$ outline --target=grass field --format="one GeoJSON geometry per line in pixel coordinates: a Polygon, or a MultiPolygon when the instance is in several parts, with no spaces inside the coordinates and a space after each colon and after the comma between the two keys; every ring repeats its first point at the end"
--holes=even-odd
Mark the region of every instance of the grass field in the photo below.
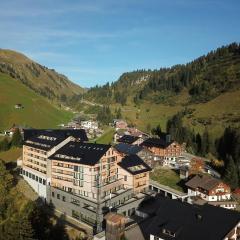
{"type": "Polygon", "coordinates": [[[170,169],[164,168],[159,168],[150,173],[150,178],[155,181],[156,181],[161,184],[168,186],[179,191],[183,191],[182,187],[178,185],[176,185],[180,182],[180,178],[178,174],[174,171],[170,169]]]}
{"type": "Polygon", "coordinates": [[[69,112],[59,109],[42,97],[38,95],[34,92],[18,81],[12,78],[7,75],[0,73],[0,91],[1,89],[0,98],[0,131],[10,128],[14,123],[20,125],[38,128],[56,128],[58,124],[63,123],[68,121],[72,118],[73,114],[69,112]],[[22,109],[15,109],[14,105],[20,103],[25,107],[22,109]]]}
{"type": "Polygon", "coordinates": [[[115,131],[113,128],[108,128],[104,133],[104,134],[97,139],[96,138],[96,143],[106,144],[110,144],[113,140],[113,138],[115,131]]]}
{"type": "MultiPolygon", "coordinates": [[[[206,103],[196,104],[192,104],[186,105],[187,101],[189,97],[186,91],[181,94],[177,96],[173,96],[171,100],[175,103],[170,105],[164,104],[155,104],[147,102],[142,102],[140,106],[136,106],[129,100],[127,106],[122,106],[122,113],[123,117],[127,119],[129,123],[134,123],[140,130],[147,131],[147,125],[150,124],[151,128],[156,126],[157,124],[161,125],[162,130],[165,130],[167,120],[172,116],[186,107],[194,110],[192,114],[185,117],[184,120],[185,125],[195,130],[195,132],[202,132],[205,128],[205,121],[209,122],[207,126],[210,133],[213,137],[217,137],[221,135],[224,130],[224,128],[230,125],[235,126],[240,126],[240,90],[235,91],[221,94],[220,96],[206,103]]],[[[112,112],[121,105],[116,104],[112,104],[112,112]]]]}
{"type": "Polygon", "coordinates": [[[14,147],[9,150],[7,151],[0,152],[0,159],[4,160],[6,162],[16,161],[21,155],[22,153],[22,148],[18,148],[14,147]]]}

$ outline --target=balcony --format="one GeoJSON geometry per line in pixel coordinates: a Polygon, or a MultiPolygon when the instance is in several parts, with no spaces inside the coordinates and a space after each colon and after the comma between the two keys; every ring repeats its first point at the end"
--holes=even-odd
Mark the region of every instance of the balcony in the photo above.
{"type": "Polygon", "coordinates": [[[69,176],[73,177],[73,172],[67,172],[69,171],[62,172],[54,170],[56,171],[54,171],[53,169],[52,173],[54,174],[62,177],[69,176]]]}
{"type": "Polygon", "coordinates": [[[90,211],[94,213],[96,213],[96,208],[93,207],[89,205],[85,206],[83,208],[90,211]]]}
{"type": "MultiPolygon", "coordinates": [[[[119,190],[112,193],[111,194],[111,200],[116,201],[115,200],[116,197],[117,199],[117,197],[125,194],[126,195],[127,195],[133,190],[128,188],[122,188],[124,189],[119,189],[119,190]]],[[[110,200],[110,195],[106,195],[108,196],[103,197],[103,201],[105,201],[110,200]]]]}

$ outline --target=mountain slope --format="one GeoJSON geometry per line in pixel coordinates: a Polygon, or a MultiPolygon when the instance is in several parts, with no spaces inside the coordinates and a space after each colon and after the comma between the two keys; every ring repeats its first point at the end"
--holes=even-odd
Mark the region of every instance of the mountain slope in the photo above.
{"type": "Polygon", "coordinates": [[[202,132],[207,126],[212,136],[219,136],[226,126],[240,126],[240,45],[235,43],[222,47],[203,56],[185,65],[177,65],[170,68],[166,68],[157,70],[139,70],[122,74],[118,80],[112,84],[105,84],[104,86],[91,88],[88,92],[84,94],[84,98],[93,101],[109,105],[114,112],[116,108],[121,107],[123,116],[131,123],[136,125],[141,129],[146,131],[151,127],[155,127],[159,122],[163,130],[167,120],[172,116],[178,112],[187,109],[187,113],[184,118],[185,125],[195,129],[196,132],[202,132]]]}
{"type": "Polygon", "coordinates": [[[59,123],[66,122],[71,119],[72,113],[62,110],[57,108],[43,97],[38,95],[33,91],[27,87],[18,80],[12,78],[6,74],[0,73],[0,130],[4,130],[10,128],[13,124],[17,124],[22,125],[39,128],[56,128],[59,123]],[[15,104],[22,104],[24,108],[22,109],[15,109],[15,104]]]}
{"type": "Polygon", "coordinates": [[[36,92],[50,99],[60,100],[83,92],[83,89],[79,86],[73,83],[65,76],[54,71],[56,70],[50,69],[35,62],[31,60],[24,55],[15,51],[9,50],[0,49],[0,72],[5,73],[18,80],[36,92]]]}
{"type": "Polygon", "coordinates": [[[148,100],[154,103],[163,103],[168,100],[174,95],[180,95],[186,88],[190,95],[189,102],[206,102],[220,95],[220,94],[240,87],[240,44],[234,43],[227,46],[219,48],[185,65],[177,65],[170,68],[162,68],[158,70],[140,70],[122,74],[122,75],[116,82],[111,85],[107,84],[101,87],[96,87],[92,88],[85,94],[85,98],[98,102],[106,103],[108,102],[125,104],[127,99],[134,101],[137,104],[143,100],[148,100]]]}
{"type": "MultiPolygon", "coordinates": [[[[186,91],[180,95],[173,97],[174,104],[170,105],[160,103],[158,104],[143,100],[138,106],[128,102],[126,106],[121,106],[122,114],[124,118],[128,120],[128,122],[135,125],[143,131],[149,131],[148,127],[154,127],[160,124],[163,131],[164,130],[168,119],[178,112],[187,110],[183,120],[185,125],[192,129],[194,129],[196,133],[198,132],[202,133],[206,127],[207,127],[211,136],[216,137],[220,136],[223,132],[225,127],[230,126],[240,127],[240,90],[237,90],[224,93],[213,99],[205,103],[194,103],[190,104],[186,107],[184,103],[189,100],[186,100],[190,97],[186,91]]],[[[118,104],[111,104],[112,112],[121,105],[118,104]]]]}

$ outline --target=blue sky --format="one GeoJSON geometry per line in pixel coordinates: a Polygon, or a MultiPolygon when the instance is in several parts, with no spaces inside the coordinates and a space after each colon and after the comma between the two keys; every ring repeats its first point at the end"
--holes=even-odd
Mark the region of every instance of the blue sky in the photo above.
{"type": "Polygon", "coordinates": [[[22,52],[39,63],[66,75],[73,81],[84,87],[88,87],[114,81],[124,72],[139,69],[153,69],[180,63],[185,63],[211,50],[234,41],[240,42],[240,0],[94,0],[30,0],[0,0],[0,48],[12,49],[22,52]]]}

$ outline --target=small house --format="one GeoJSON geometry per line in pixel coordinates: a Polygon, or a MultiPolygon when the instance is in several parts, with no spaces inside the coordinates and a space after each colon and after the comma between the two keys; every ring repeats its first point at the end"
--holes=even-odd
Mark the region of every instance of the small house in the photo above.
{"type": "Polygon", "coordinates": [[[15,106],[15,109],[23,109],[24,108],[22,104],[20,103],[16,104],[15,104],[14,108],[15,106]]]}

